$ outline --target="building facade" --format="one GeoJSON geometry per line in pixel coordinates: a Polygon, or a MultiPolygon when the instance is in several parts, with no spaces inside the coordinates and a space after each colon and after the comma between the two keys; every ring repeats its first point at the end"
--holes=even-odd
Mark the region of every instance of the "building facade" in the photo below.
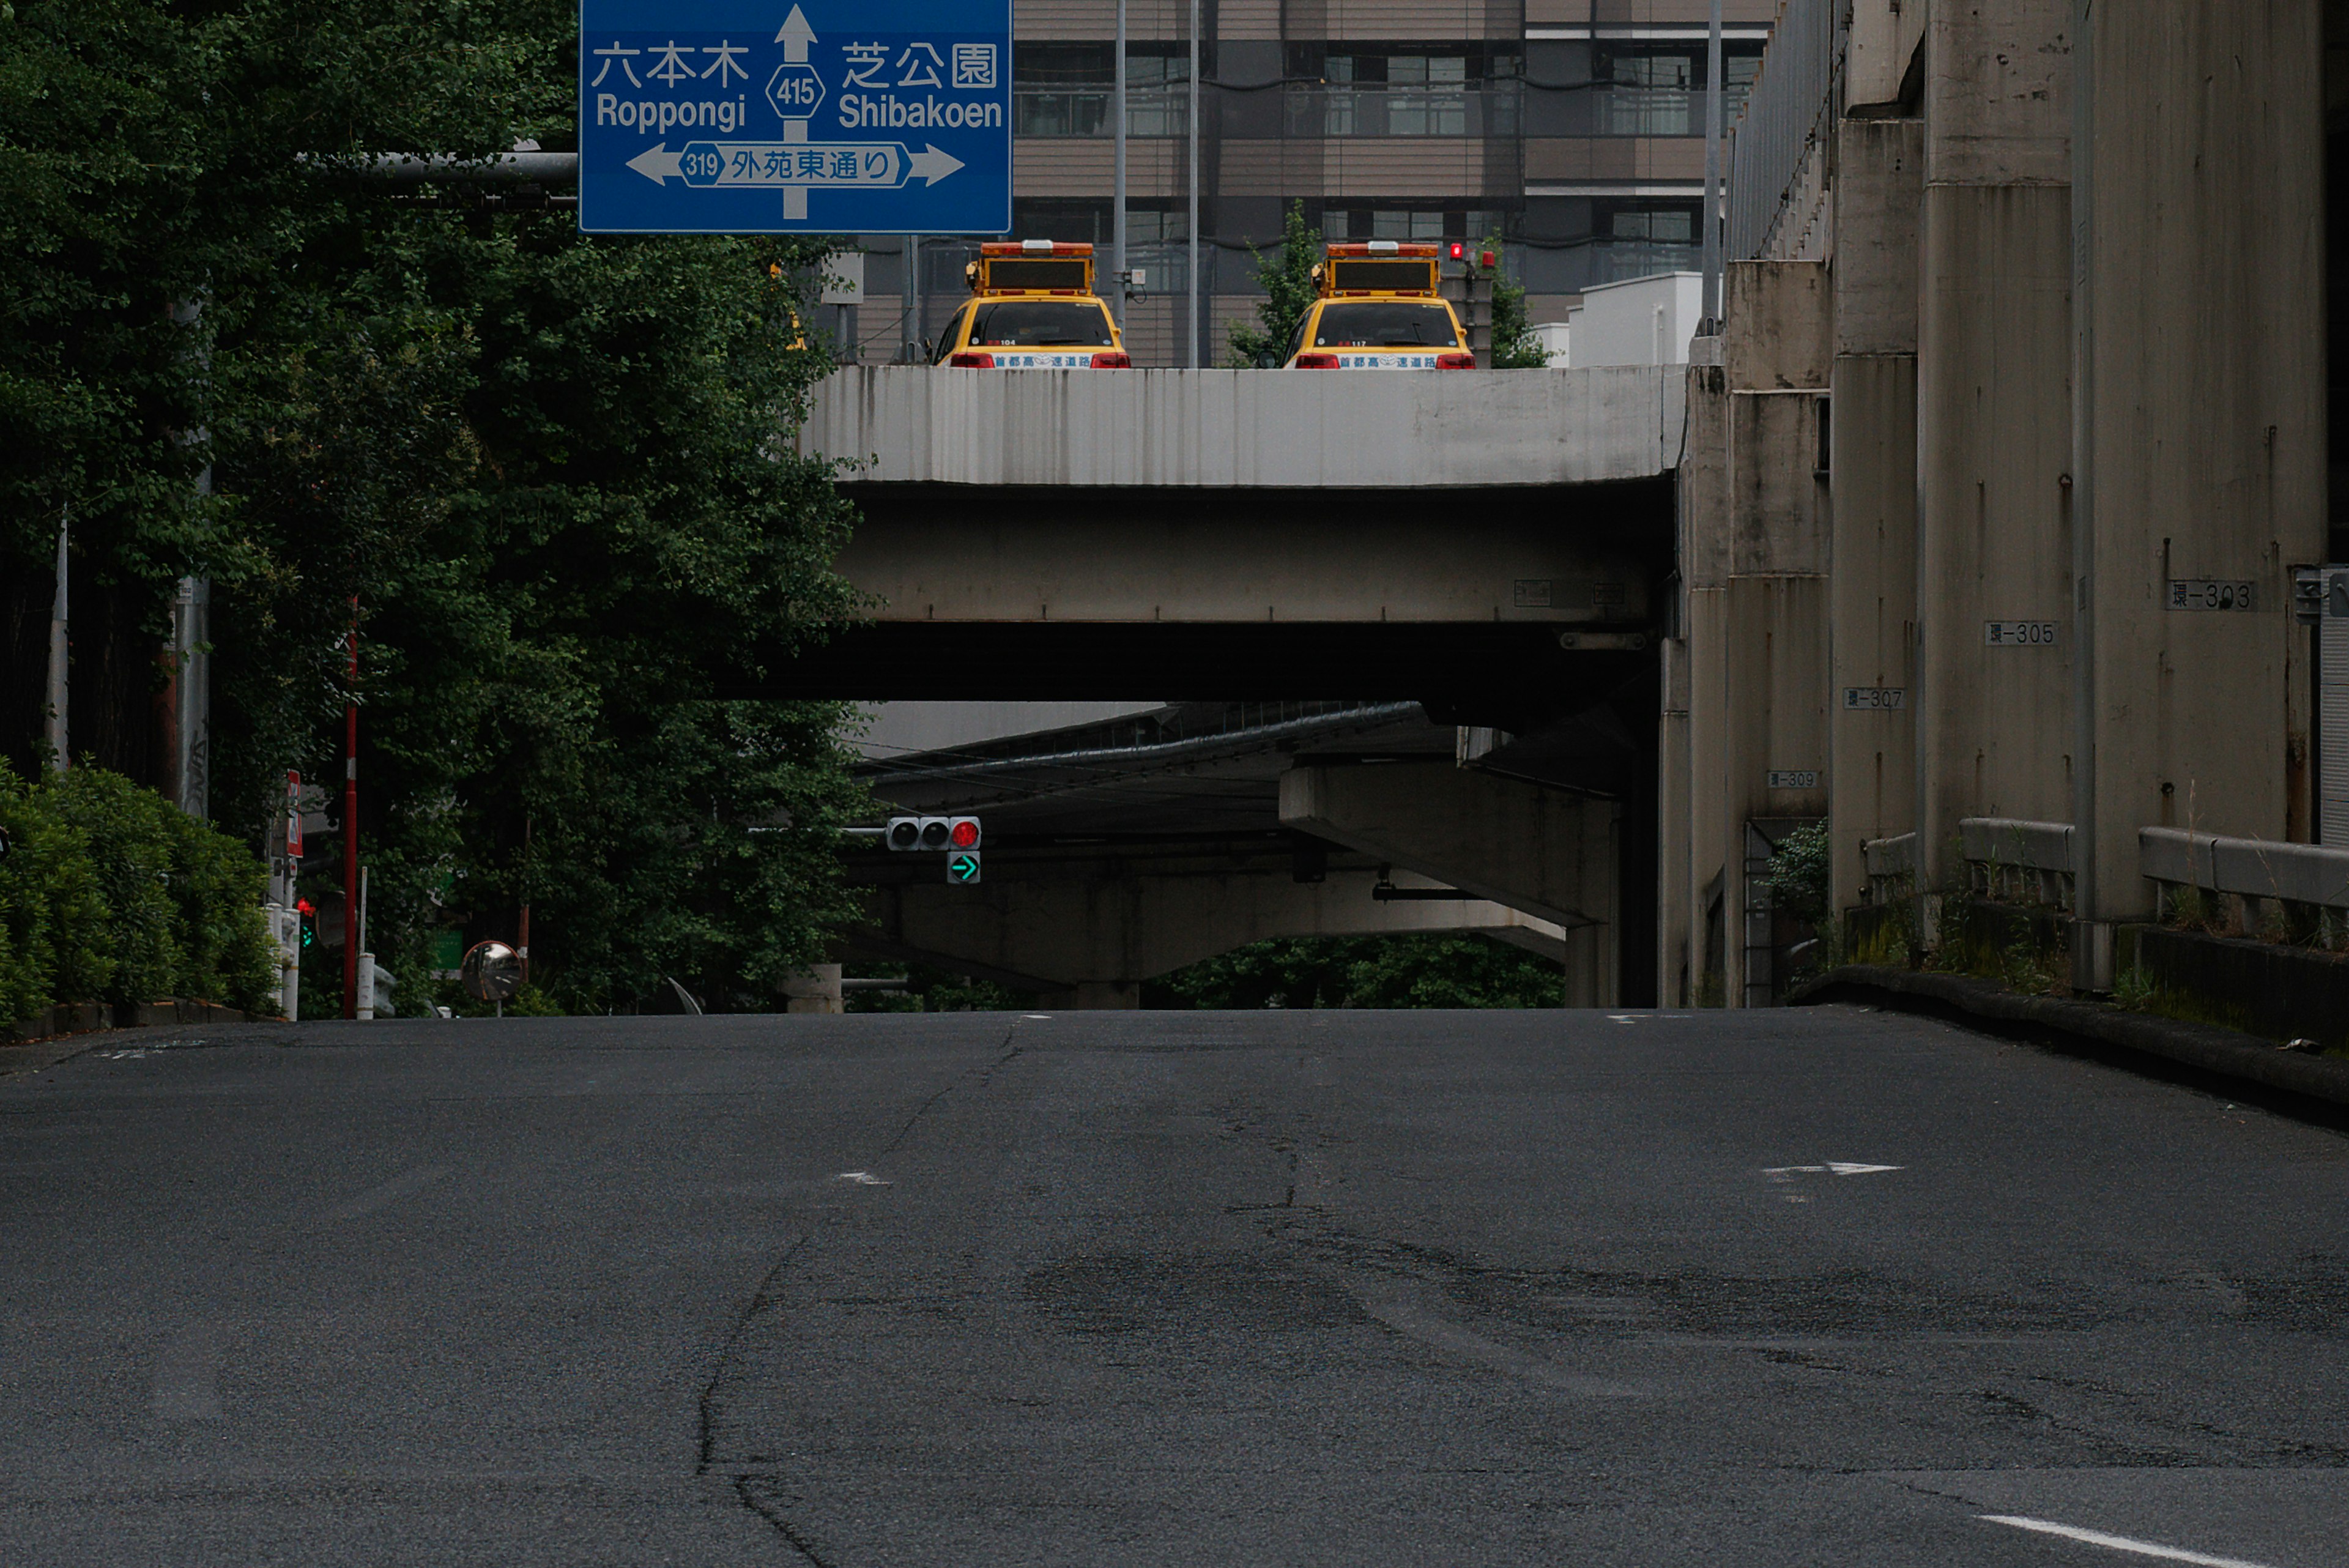
{"type": "MultiPolygon", "coordinates": [[[[1709,0],[1199,0],[1197,193],[1201,310],[1188,318],[1193,6],[1185,0],[1128,0],[1128,259],[1147,275],[1127,320],[1137,365],[1184,364],[1187,334],[1198,334],[1201,364],[1223,363],[1229,324],[1254,317],[1254,251],[1275,246],[1291,205],[1330,239],[1501,239],[1510,275],[1526,286],[1533,321],[1562,321],[1586,286],[1698,265],[1709,0]]],[[[1116,0],[1025,0],[1015,7],[1015,236],[1110,243],[1112,231],[1116,0]]],[[[901,241],[874,236],[857,331],[862,358],[885,361],[936,328],[962,293],[968,236],[924,238],[911,332],[906,329],[901,241]]],[[[1725,119],[1733,123],[1769,35],[1779,0],[1723,0],[1725,119]]]]}

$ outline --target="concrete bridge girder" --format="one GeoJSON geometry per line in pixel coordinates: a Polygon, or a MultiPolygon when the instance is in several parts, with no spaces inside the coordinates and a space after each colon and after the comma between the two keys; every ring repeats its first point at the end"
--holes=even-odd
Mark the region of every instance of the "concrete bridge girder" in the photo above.
{"type": "Polygon", "coordinates": [[[1283,774],[1280,795],[1281,824],[1559,926],[1568,933],[1568,1005],[1605,1006],[1617,1002],[1620,923],[1617,919],[1621,808],[1616,801],[1530,784],[1438,760],[1303,765],[1283,774]]]}
{"type": "Polygon", "coordinates": [[[1586,484],[1662,474],[1678,457],[1683,405],[1675,371],[1657,366],[1469,374],[1201,369],[1002,372],[859,365],[843,369],[821,384],[797,438],[800,452],[863,463],[846,478],[858,483],[989,486],[1167,486],[1179,488],[1404,489],[1586,484]]]}
{"type": "Polygon", "coordinates": [[[1591,536],[1599,530],[1561,525],[1561,505],[1474,504],[1474,525],[1457,514],[1467,504],[1456,496],[1439,502],[1256,492],[1151,493],[1095,491],[965,497],[927,486],[913,492],[867,486],[856,492],[864,517],[834,567],[879,603],[874,618],[882,623],[1386,623],[1644,625],[1650,617],[1650,566],[1632,550],[1591,536]]]}
{"type": "MultiPolygon", "coordinates": [[[[1050,1006],[1138,1007],[1142,981],[1257,940],[1272,938],[1449,932],[1486,934],[1561,962],[1570,962],[1578,946],[1571,932],[1550,921],[1485,899],[1379,901],[1372,894],[1379,868],[1366,864],[1330,864],[1317,881],[1298,881],[1294,858],[1286,849],[1206,849],[1159,854],[1046,850],[986,854],[987,881],[975,888],[922,882],[879,887],[869,894],[870,924],[845,938],[843,950],[857,956],[921,961],[1040,993],[1050,1006]]],[[[1396,885],[1424,889],[1437,886],[1405,874],[1396,885]]]]}

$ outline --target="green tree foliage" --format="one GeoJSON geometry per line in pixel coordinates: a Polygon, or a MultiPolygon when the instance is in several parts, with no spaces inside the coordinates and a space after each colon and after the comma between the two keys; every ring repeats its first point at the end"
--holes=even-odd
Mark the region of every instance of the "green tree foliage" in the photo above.
{"type": "MultiPolygon", "coordinates": [[[[523,138],[571,145],[576,9],[555,0],[243,0],[192,10],[130,0],[22,0],[0,31],[0,560],[45,566],[60,508],[73,508],[78,580],[141,584],[156,614],[182,573],[215,579],[215,815],[257,836],[286,767],[338,779],[344,701],[357,695],[372,945],[416,997],[438,929],[513,938],[516,906],[533,905],[533,981],[568,1007],[622,1005],[674,974],[716,1006],[770,1006],[781,971],[817,955],[824,924],[847,911],[831,828],[861,806],[835,741],[843,707],[749,700],[768,665],[861,608],[828,566],[852,519],[823,464],[796,456],[787,435],[826,363],[802,331],[821,248],[750,240],[580,237],[569,212],[484,211],[471,192],[402,192],[352,174],[359,157],[386,150],[487,156],[523,138]],[[209,462],[213,493],[197,501],[193,477],[209,462]]],[[[315,856],[304,888],[324,906],[341,872],[315,856]]]]}
{"type": "MultiPolygon", "coordinates": [[[[1494,369],[1542,369],[1548,364],[1547,352],[1533,331],[1525,305],[1526,291],[1523,286],[1510,281],[1504,267],[1496,269],[1493,282],[1490,365],[1494,369]]],[[[1496,234],[1487,236],[1481,246],[1499,258],[1506,254],[1501,237],[1496,234]]]]}
{"type": "Polygon", "coordinates": [[[103,770],[83,766],[29,784],[0,766],[0,824],[13,848],[0,862],[0,1023],[30,1016],[52,1002],[104,1001],[129,1003],[192,996],[255,1010],[265,1005],[276,975],[274,952],[260,910],[264,868],[250,851],[222,832],[184,815],[158,794],[103,770]]]}
{"type": "Polygon", "coordinates": [[[1481,936],[1429,934],[1385,937],[1287,939],[1260,941],[1181,970],[1151,986],[1152,1001],[1163,1004],[1218,1009],[1345,1007],[1377,1008],[1517,1008],[1562,1006],[1565,977],[1558,963],[1481,936]]]}
{"type": "Polygon", "coordinates": [[[1302,202],[1293,203],[1285,216],[1280,244],[1270,257],[1251,248],[1258,282],[1267,289],[1266,298],[1257,304],[1257,326],[1235,321],[1229,329],[1227,363],[1233,368],[1276,369],[1286,361],[1292,338],[1319,295],[1312,273],[1324,258],[1324,236],[1306,222],[1302,202]]]}
{"type": "Polygon", "coordinates": [[[1767,876],[1775,907],[1814,927],[1823,927],[1834,911],[1831,892],[1830,856],[1832,848],[1825,823],[1796,827],[1781,838],[1772,854],[1767,876]]]}

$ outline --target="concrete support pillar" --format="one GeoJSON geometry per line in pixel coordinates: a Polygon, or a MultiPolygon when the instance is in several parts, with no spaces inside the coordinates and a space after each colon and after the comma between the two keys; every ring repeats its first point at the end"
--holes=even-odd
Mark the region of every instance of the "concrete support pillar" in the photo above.
{"type": "Polygon", "coordinates": [[[2068,820],[2073,616],[2069,523],[2070,410],[2069,0],[2013,0],[1996,7],[1934,7],[1927,23],[1919,349],[1918,675],[1909,697],[1923,715],[1916,729],[1918,874],[1920,888],[1953,887],[1962,876],[1957,823],[1968,815],[2068,820]]]}
{"type": "MultiPolygon", "coordinates": [[[[1690,836],[1691,743],[1688,644],[1684,634],[1665,637],[1661,649],[1662,701],[1659,746],[1658,807],[1658,1001],[1664,1008],[1691,1006],[1695,981],[1690,836]]],[[[1675,630],[1685,627],[1684,610],[1674,620],[1675,630]]]]}
{"type": "Polygon", "coordinates": [[[2319,0],[2239,5],[2167,3],[2091,7],[2093,160],[2086,171],[2094,279],[2086,307],[2094,502],[2090,575],[2095,587],[2094,853],[2098,866],[2092,920],[2118,920],[2150,911],[2156,892],[2138,874],[2137,830],[2152,823],[2240,836],[2305,841],[2313,836],[2308,631],[2291,622],[2290,567],[2322,560],[2327,540],[2323,34],[2319,0]],[[2185,607],[2216,602],[2201,584],[2249,584],[2250,607],[2185,607]]]}
{"type": "Polygon", "coordinates": [[[1825,469],[1831,326],[1827,268],[1818,262],[1738,262],[1728,268],[1726,319],[1718,368],[1692,369],[1688,456],[1682,473],[1682,565],[1686,597],[1687,801],[1664,809],[1685,817],[1687,953],[1665,955],[1666,973],[1685,968],[1689,998],[1699,1004],[1738,1005],[1767,982],[1766,969],[1748,962],[1750,932],[1766,929],[1747,870],[1750,826],[1774,833],[1798,820],[1826,817],[1832,772],[1827,716],[1829,502],[1825,469]]]}
{"type": "Polygon", "coordinates": [[[844,1012],[842,963],[819,963],[796,972],[782,981],[781,991],[786,999],[786,1012],[792,1013],[820,1013],[837,1014],[844,1012]]]}
{"type": "Polygon", "coordinates": [[[1861,846],[1867,840],[1906,834],[1915,822],[1915,663],[1917,608],[1917,286],[1919,213],[1923,176],[1923,128],[1916,119],[1845,120],[1840,126],[1835,226],[1836,355],[1831,369],[1830,462],[1832,675],[1829,688],[1831,893],[1838,909],[1859,902],[1866,880],[1861,846]]]}

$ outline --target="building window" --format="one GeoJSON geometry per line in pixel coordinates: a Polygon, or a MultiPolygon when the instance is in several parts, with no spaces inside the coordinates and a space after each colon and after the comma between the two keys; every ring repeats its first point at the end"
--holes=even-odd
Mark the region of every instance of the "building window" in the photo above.
{"type": "Polygon", "coordinates": [[[1507,214],[1495,210],[1470,208],[1464,204],[1447,207],[1330,206],[1324,208],[1321,222],[1324,236],[1330,241],[1482,239],[1504,230],[1507,214]]]}
{"type": "Polygon", "coordinates": [[[1294,137],[1408,136],[1475,137],[1517,135],[1522,59],[1516,53],[1480,43],[1449,44],[1299,43],[1288,47],[1289,81],[1283,92],[1284,132],[1294,137]]]}
{"type": "MultiPolygon", "coordinates": [[[[1107,199],[1017,198],[1013,206],[1013,239],[1048,239],[1067,243],[1090,243],[1105,247],[1112,241],[1112,202],[1107,199]]],[[[1185,214],[1177,202],[1160,197],[1129,200],[1127,216],[1129,249],[1179,243],[1184,239],[1185,214]]]]}
{"type": "MultiPolygon", "coordinates": [[[[1703,135],[1705,131],[1706,53],[1703,46],[1677,43],[1602,43],[1593,51],[1593,135],[1671,137],[1703,135]]],[[[1744,41],[1723,47],[1723,129],[1733,128],[1760,67],[1762,44],[1744,41]]]]}
{"type": "MultiPolygon", "coordinates": [[[[1014,57],[1013,128],[1016,135],[1036,137],[1113,136],[1114,43],[1016,41],[1014,57]]],[[[1152,42],[1128,43],[1128,135],[1142,137],[1170,137],[1186,134],[1189,67],[1185,43],[1152,42]]]]}

